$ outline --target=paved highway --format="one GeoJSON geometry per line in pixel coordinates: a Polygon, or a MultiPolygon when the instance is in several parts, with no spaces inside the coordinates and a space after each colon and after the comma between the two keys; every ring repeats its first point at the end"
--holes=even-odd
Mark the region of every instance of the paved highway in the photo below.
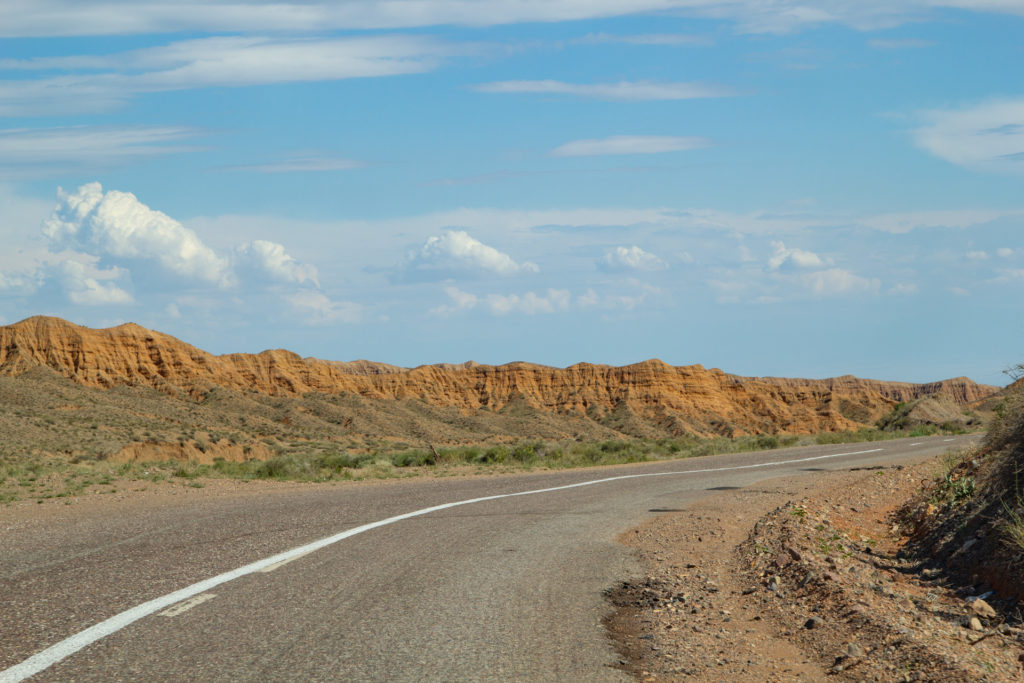
{"type": "Polygon", "coordinates": [[[813,477],[820,470],[917,461],[970,441],[972,437],[934,437],[873,443],[821,446],[609,468],[464,479],[423,479],[354,486],[295,488],[280,492],[191,499],[145,507],[117,504],[27,521],[0,507],[0,683],[27,679],[91,681],[149,680],[621,680],[625,674],[608,666],[617,659],[602,628],[603,590],[638,571],[628,552],[614,541],[615,536],[663,510],[679,509],[701,497],[781,476],[813,477]]]}

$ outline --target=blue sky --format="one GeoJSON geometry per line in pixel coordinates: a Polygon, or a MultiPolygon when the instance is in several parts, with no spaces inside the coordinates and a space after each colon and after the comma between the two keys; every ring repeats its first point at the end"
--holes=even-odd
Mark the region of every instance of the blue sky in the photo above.
{"type": "Polygon", "coordinates": [[[924,382],[964,374],[982,382],[1005,384],[1001,370],[1024,356],[1024,0],[895,0],[884,2],[769,0],[494,0],[148,2],[5,0],[0,15],[0,324],[46,313],[98,328],[131,320],[218,353],[279,348],[337,361],[364,358],[408,366],[438,362],[629,363],[655,357],[676,365],[699,363],[739,374],[818,377],[849,375],[924,382]]]}

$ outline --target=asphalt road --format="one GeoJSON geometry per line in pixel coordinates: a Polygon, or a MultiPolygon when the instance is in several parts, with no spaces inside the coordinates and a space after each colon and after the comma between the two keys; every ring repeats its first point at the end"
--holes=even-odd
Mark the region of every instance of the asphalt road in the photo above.
{"type": "Polygon", "coordinates": [[[914,462],[972,439],[934,437],[884,442],[810,447],[631,466],[467,479],[419,479],[364,486],[298,489],[283,494],[230,496],[145,508],[95,507],[83,515],[12,524],[0,507],[0,683],[21,680],[35,668],[34,680],[224,680],[621,680],[624,674],[608,666],[618,659],[600,622],[607,609],[602,592],[638,570],[627,551],[613,540],[618,534],[663,511],[679,509],[702,497],[782,476],[813,477],[822,470],[914,462]],[[140,604],[347,530],[357,532],[307,554],[221,581],[184,601],[139,616],[140,604]],[[134,608],[133,621],[82,647],[69,638],[134,608]],[[434,506],[489,496],[502,497],[440,509],[361,531],[359,527],[434,506]],[[511,494],[613,478],[625,478],[525,495],[511,494]]]}

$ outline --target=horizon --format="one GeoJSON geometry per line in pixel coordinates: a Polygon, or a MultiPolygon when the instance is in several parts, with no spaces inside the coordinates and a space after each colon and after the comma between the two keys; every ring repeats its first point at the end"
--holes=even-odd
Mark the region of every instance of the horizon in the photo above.
{"type": "Polygon", "coordinates": [[[985,385],[1007,386],[1006,369],[1024,360],[1024,45],[1024,0],[868,3],[740,0],[574,3],[412,1],[401,12],[385,0],[305,0],[284,6],[249,0],[200,12],[199,4],[9,0],[0,11],[0,282],[0,326],[42,313],[99,329],[132,320],[218,355],[278,348],[321,359],[361,359],[404,367],[453,363],[624,366],[655,358],[674,366],[699,365],[747,377],[830,378],[845,376],[918,383],[965,376],[985,385]]]}

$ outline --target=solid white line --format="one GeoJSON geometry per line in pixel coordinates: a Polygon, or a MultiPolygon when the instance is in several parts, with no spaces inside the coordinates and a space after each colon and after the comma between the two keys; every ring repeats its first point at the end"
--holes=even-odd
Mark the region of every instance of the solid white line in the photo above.
{"type": "Polygon", "coordinates": [[[908,444],[911,446],[916,446],[923,445],[923,442],[916,442],[918,443],[914,443],[908,444]]]}
{"type": "Polygon", "coordinates": [[[215,597],[215,594],[209,593],[203,593],[178,603],[163,611],[158,613],[158,616],[172,617],[177,616],[215,597]]]}
{"type": "Polygon", "coordinates": [[[51,646],[16,665],[0,672],[0,683],[17,683],[49,667],[91,644],[128,626],[133,622],[230,581],[260,571],[379,527],[438,511],[471,504],[494,500],[570,489],[633,478],[708,473],[769,467],[879,452],[882,448],[754,464],[680,471],[623,475],[536,490],[494,495],[442,504],[406,513],[356,527],[249,564],[231,571],[207,579],[128,609],[51,646]]]}

